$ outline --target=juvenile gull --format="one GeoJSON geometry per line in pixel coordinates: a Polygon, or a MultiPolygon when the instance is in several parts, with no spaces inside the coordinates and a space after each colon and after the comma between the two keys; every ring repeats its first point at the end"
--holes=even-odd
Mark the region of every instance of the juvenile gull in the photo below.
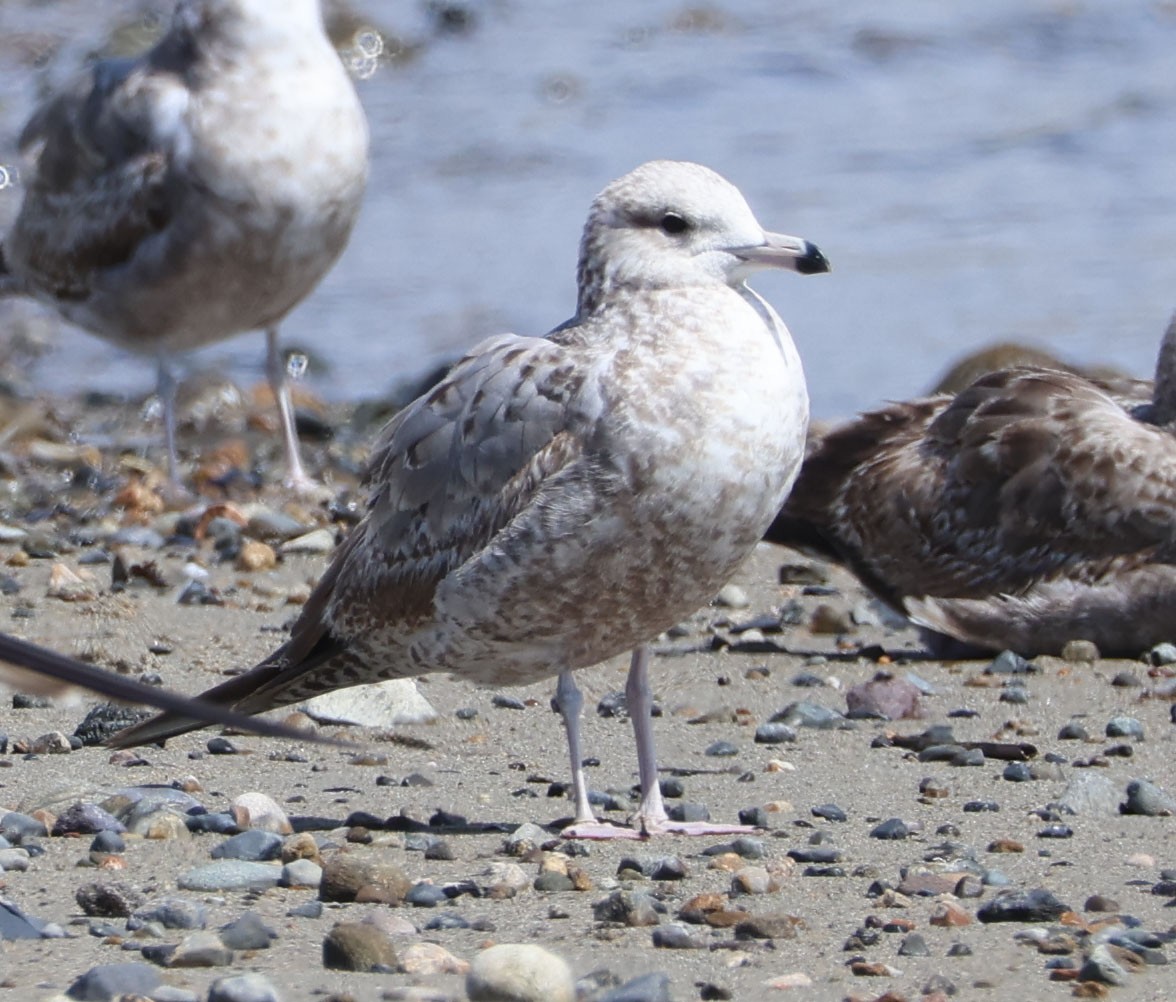
{"type": "MultiPolygon", "coordinates": [[[[382,432],[369,463],[371,496],[366,516],[341,546],[282,647],[252,670],[209,691],[202,697],[252,714],[338,688],[388,678],[444,671],[487,686],[522,684],[558,674],[557,702],[565,723],[573,774],[577,836],[639,835],[594,822],[581,764],[579,721],[582,699],[570,672],[634,649],[627,689],[636,739],[642,799],[638,819],[642,831],[708,829],[669,823],[660,798],[650,721],[649,639],[707,602],[756,545],[794,479],[803,451],[808,405],[801,365],[788,331],[771,307],[743,283],[759,268],[785,268],[804,273],[827,271],[827,262],[808,241],[763,231],[738,190],[710,170],[691,163],[653,161],[607,186],[591,206],[581,245],[577,315],[543,339],[503,335],[481,342],[438,386],[403,409],[382,432]]],[[[165,714],[116,736],[119,746],[158,741],[199,725],[179,715],[165,714]]]]}
{"type": "Polygon", "coordinates": [[[291,486],[307,488],[277,334],[281,320],[313,289],[341,254],[356,219],[367,175],[367,127],[354,87],[324,31],[318,0],[180,0],[168,31],[156,46],[137,59],[99,61],[75,84],[37,109],[23,130],[19,145],[34,161],[19,214],[0,251],[0,294],[31,295],[94,335],[157,359],[171,484],[177,487],[175,381],[169,365],[173,355],[250,330],[266,330],[268,376],[280,409],[291,486]]]}
{"type": "Polygon", "coordinates": [[[1163,337],[1153,386],[1120,380],[1108,383],[1065,372],[1024,366],[986,374],[959,394],[899,403],[861,416],[829,432],[813,447],[792,493],[766,537],[772,541],[814,550],[847,564],[878,596],[933,633],[984,649],[1057,654],[1070,639],[1091,640],[1104,655],[1135,656],[1160,641],[1176,639],[1176,317],[1163,337]]]}

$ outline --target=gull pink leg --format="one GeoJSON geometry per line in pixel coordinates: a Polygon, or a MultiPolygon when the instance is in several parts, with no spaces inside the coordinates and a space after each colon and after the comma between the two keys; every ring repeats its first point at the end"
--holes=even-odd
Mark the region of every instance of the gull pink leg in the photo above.
{"type": "Polygon", "coordinates": [[[267,375],[279,409],[283,432],[287,467],[286,485],[299,493],[313,493],[320,485],[305,473],[300,456],[300,449],[295,423],[294,410],[278,337],[278,329],[274,327],[266,330],[267,348],[267,375]]]}
{"type": "Polygon", "coordinates": [[[660,791],[652,726],[652,695],[648,675],[650,652],[647,645],[642,645],[634,651],[626,687],[628,709],[633,726],[637,748],[639,780],[642,792],[642,798],[637,817],[642,831],[648,835],[666,833],[697,835],[749,834],[757,830],[751,826],[714,824],[707,822],[675,822],[668,819],[660,791]]]}
{"type": "Polygon", "coordinates": [[[580,738],[580,720],[583,698],[571,671],[563,671],[559,676],[555,698],[555,704],[564,722],[572,770],[572,780],[575,803],[575,818],[571,826],[563,829],[562,836],[570,838],[605,839],[637,839],[642,836],[639,832],[598,821],[590,805],[584,772],[580,738]]]}

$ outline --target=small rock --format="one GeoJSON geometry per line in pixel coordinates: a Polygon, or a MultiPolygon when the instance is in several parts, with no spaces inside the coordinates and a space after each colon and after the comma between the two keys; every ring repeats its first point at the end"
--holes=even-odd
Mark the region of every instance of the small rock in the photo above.
{"type": "Polygon", "coordinates": [[[293,830],[285,813],[272,798],[265,794],[257,792],[249,792],[236,797],[231,804],[230,812],[241,829],[256,829],[281,835],[291,834],[293,830]]]}
{"type": "Polygon", "coordinates": [[[1129,973],[1112,955],[1109,947],[1101,942],[1093,948],[1083,964],[1078,975],[1078,981],[1091,981],[1118,986],[1126,985],[1130,978],[1129,973]]]}
{"type": "Polygon", "coordinates": [[[1128,784],[1126,791],[1126,800],[1119,808],[1122,814],[1150,816],[1170,816],[1176,813],[1176,801],[1158,786],[1146,780],[1135,780],[1128,784]]]}
{"type": "Polygon", "coordinates": [[[229,948],[236,951],[268,949],[271,943],[278,938],[278,933],[266,924],[256,912],[246,911],[235,920],[220,928],[220,939],[229,948]]]}
{"type": "Polygon", "coordinates": [[[208,891],[251,889],[261,889],[276,886],[281,878],[281,868],[272,864],[234,860],[225,860],[190,869],[177,880],[177,886],[183,890],[208,891]]]}
{"type": "Polygon", "coordinates": [[[428,723],[438,718],[438,713],[422,694],[412,679],[393,679],[376,683],[337,690],[317,696],[301,705],[304,712],[319,723],[339,723],[378,728],[388,728],[420,723],[428,723]]]}
{"type": "Polygon", "coordinates": [[[907,825],[900,818],[892,818],[877,825],[870,833],[871,837],[883,840],[901,840],[907,838],[911,833],[907,825]]]}
{"type": "Polygon", "coordinates": [[[68,997],[79,1002],[106,1002],[126,996],[150,996],[160,984],[161,976],[156,968],[142,963],[127,962],[102,965],[92,968],[74,980],[67,992],[68,997]]]}
{"type": "Polygon", "coordinates": [[[898,678],[887,672],[878,672],[871,681],[853,687],[846,692],[848,717],[855,719],[880,719],[887,720],[910,719],[921,716],[920,689],[908,680],[898,678]]]}
{"type": "Polygon", "coordinates": [[[437,944],[425,942],[418,942],[410,945],[401,952],[397,969],[402,973],[423,977],[430,977],[447,974],[467,974],[471,965],[437,944]]]}
{"type": "Polygon", "coordinates": [[[1137,740],[1143,740],[1145,735],[1143,725],[1138,719],[1124,715],[1120,715],[1109,720],[1105,729],[1105,733],[1108,738],[1131,738],[1137,740]]]}
{"type": "Polygon", "coordinates": [[[215,933],[200,931],[187,936],[171,954],[166,965],[172,968],[201,968],[227,966],[233,962],[233,951],[227,947],[215,933]]]}
{"type": "Polygon", "coordinates": [[[576,1002],[575,984],[570,967],[562,958],[538,946],[530,944],[498,944],[483,951],[475,958],[466,977],[466,992],[471,1002],[576,1002]]]}
{"type": "Polygon", "coordinates": [[[680,922],[674,922],[654,928],[652,935],[652,943],[655,948],[666,949],[699,949],[705,947],[705,941],[693,934],[688,926],[680,922]]]}
{"type": "Polygon", "coordinates": [[[275,987],[262,975],[253,973],[220,978],[213,982],[209,989],[207,1002],[283,1002],[275,987]]]}
{"type": "Polygon", "coordinates": [[[322,952],[323,966],[328,969],[360,972],[395,971],[397,964],[397,956],[393,945],[384,932],[372,925],[359,922],[340,922],[333,927],[324,940],[322,952]]]}
{"type": "Polygon", "coordinates": [[[1048,890],[1039,888],[1025,891],[1018,890],[1004,891],[980,908],[976,916],[983,923],[1007,921],[1043,923],[1055,921],[1065,912],[1072,910],[1048,890]]]}
{"type": "Polygon", "coordinates": [[[211,856],[215,859],[231,859],[257,861],[268,861],[278,859],[282,850],[282,838],[270,831],[253,829],[231,837],[212,849],[211,856]]]}

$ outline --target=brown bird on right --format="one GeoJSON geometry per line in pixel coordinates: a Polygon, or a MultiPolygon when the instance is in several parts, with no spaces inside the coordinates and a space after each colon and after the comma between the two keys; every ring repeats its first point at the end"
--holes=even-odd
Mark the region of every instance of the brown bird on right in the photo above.
{"type": "Polygon", "coordinates": [[[811,445],[797,483],[765,538],[844,563],[881,599],[936,636],[985,650],[1012,649],[1026,656],[1060,652],[1069,640],[1091,640],[1103,655],[1135,656],[1176,633],[1176,317],[1172,318],[1160,347],[1154,383],[1104,382],[1046,368],[1016,367],[983,375],[956,396],[941,395],[887,406],[835,427],[811,445]]]}

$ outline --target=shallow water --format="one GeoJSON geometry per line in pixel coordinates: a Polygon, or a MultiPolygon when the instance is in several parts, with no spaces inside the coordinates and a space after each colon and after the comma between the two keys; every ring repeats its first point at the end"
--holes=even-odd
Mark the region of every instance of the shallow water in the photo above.
{"type": "MultiPolygon", "coordinates": [[[[358,83],[373,132],[373,175],[365,210],[348,252],[320,289],[288,319],[284,338],[312,350],[328,366],[311,385],[334,399],[380,393],[501,329],[540,334],[572,312],[577,241],[588,202],[605,182],[653,156],[699,160],[739,184],[766,227],[809,237],[835,266],[830,276],[766,275],[756,282],[789,323],[805,360],[815,415],[831,417],[922,391],[957,355],[999,339],[1022,339],[1079,362],[1105,362],[1147,376],[1176,290],[1176,3],[995,0],[985,3],[748,0],[702,6],[676,2],[556,4],[510,0],[469,4],[469,30],[445,32],[424,5],[356,0],[361,18],[418,46],[412,59],[387,61],[358,83]]],[[[0,0],[0,163],[13,165],[16,133],[47,79],[61,79],[104,39],[114,4],[59,0],[0,0]],[[15,41],[32,31],[69,39],[43,67],[30,68],[15,41]]],[[[71,333],[37,371],[41,386],[147,391],[152,368],[87,337],[71,333]]],[[[199,354],[200,364],[230,364],[244,379],[260,375],[263,339],[251,335],[199,354]]],[[[19,188],[0,190],[0,221],[15,213],[19,188]]]]}

